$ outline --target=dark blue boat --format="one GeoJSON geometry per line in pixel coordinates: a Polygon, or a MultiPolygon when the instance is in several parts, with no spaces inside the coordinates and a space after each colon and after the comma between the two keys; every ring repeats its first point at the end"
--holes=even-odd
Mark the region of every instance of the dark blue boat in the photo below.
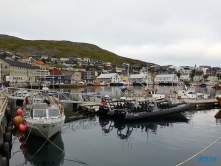
{"type": "Polygon", "coordinates": [[[207,86],[206,83],[201,83],[201,87],[206,87],[207,86]]]}
{"type": "Polygon", "coordinates": [[[109,116],[113,117],[117,119],[121,119],[126,121],[142,119],[147,119],[164,118],[167,116],[176,115],[174,114],[179,114],[189,109],[190,103],[185,102],[179,103],[172,103],[170,100],[166,99],[162,100],[164,101],[157,102],[149,101],[145,101],[137,103],[133,101],[127,102],[129,101],[116,100],[111,102],[109,101],[111,100],[107,101],[107,106],[101,106],[99,109],[98,113],[104,116],[109,116]],[[118,102],[116,103],[114,105],[114,102],[118,102]]]}

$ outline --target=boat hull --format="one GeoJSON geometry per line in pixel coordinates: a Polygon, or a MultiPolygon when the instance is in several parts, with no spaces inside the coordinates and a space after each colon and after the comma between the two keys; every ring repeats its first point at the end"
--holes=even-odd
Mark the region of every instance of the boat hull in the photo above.
{"type": "Polygon", "coordinates": [[[27,124],[28,128],[28,132],[31,132],[31,134],[36,136],[45,138],[49,138],[54,135],[59,131],[60,131],[63,124],[64,124],[65,118],[66,117],[62,117],[62,119],[56,119],[56,122],[53,118],[53,122],[52,120],[30,120],[26,119],[27,124]]]}
{"type": "Polygon", "coordinates": [[[118,81],[117,86],[124,86],[124,82],[119,82],[118,81]]]}
{"type": "Polygon", "coordinates": [[[98,112],[104,116],[109,116],[114,118],[123,120],[127,121],[131,120],[144,119],[163,118],[167,116],[169,116],[181,113],[185,111],[190,107],[190,103],[183,102],[181,103],[171,104],[173,103],[169,100],[165,99],[163,101],[155,102],[149,102],[145,101],[139,102],[139,104],[131,102],[127,100],[123,105],[120,99],[117,104],[115,104],[114,108],[110,106],[112,105],[113,107],[113,103],[109,103],[110,107],[106,106],[103,106],[101,110],[100,108],[98,112]]]}
{"type": "Polygon", "coordinates": [[[126,115],[125,119],[126,121],[133,120],[142,119],[146,118],[144,119],[162,118],[166,116],[170,116],[173,115],[178,114],[185,111],[189,108],[190,104],[191,103],[182,103],[178,105],[176,106],[178,107],[170,108],[160,109],[159,111],[149,112],[141,112],[139,113],[126,115]]]}
{"type": "Polygon", "coordinates": [[[217,96],[216,97],[216,98],[219,104],[221,105],[221,96],[219,95],[217,96]]]}
{"type": "Polygon", "coordinates": [[[100,88],[101,84],[99,83],[93,83],[92,86],[99,86],[100,88]]]}

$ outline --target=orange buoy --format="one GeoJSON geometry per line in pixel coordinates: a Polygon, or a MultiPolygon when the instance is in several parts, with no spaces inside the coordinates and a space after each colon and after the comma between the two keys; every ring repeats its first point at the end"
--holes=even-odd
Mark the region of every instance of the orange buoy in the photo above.
{"type": "Polygon", "coordinates": [[[12,131],[13,136],[18,137],[22,137],[24,133],[24,132],[21,131],[18,127],[14,127],[12,131]]]}
{"type": "Polygon", "coordinates": [[[59,99],[57,98],[55,98],[55,102],[58,103],[59,103],[59,99]]]}
{"type": "Polygon", "coordinates": [[[23,137],[19,139],[19,142],[23,144],[25,141],[25,137],[24,139],[23,137]]]}
{"type": "Polygon", "coordinates": [[[62,104],[58,104],[59,109],[63,109],[63,108],[62,104]]]}
{"type": "Polygon", "coordinates": [[[22,115],[23,111],[20,107],[17,111],[17,115],[22,115]]]}
{"type": "Polygon", "coordinates": [[[20,130],[24,132],[25,131],[27,130],[27,125],[21,124],[20,123],[19,128],[20,130]]]}
{"type": "Polygon", "coordinates": [[[27,145],[26,144],[22,144],[20,147],[20,150],[25,151],[27,150],[27,145]]]}
{"type": "Polygon", "coordinates": [[[18,126],[22,123],[23,119],[21,116],[17,116],[13,118],[13,122],[12,122],[15,127],[20,127],[18,126]]]}

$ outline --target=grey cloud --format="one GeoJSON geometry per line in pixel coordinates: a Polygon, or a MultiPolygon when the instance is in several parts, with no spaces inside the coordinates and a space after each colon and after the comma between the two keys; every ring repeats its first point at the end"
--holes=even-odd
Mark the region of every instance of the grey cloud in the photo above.
{"type": "Polygon", "coordinates": [[[206,1],[202,0],[185,0],[180,1],[174,0],[166,0],[168,1],[158,0],[153,1],[147,0],[141,0],[137,1],[131,0],[95,0],[91,1],[85,0],[47,0],[43,1],[35,0],[15,0],[7,1],[1,0],[0,13],[1,24],[0,29],[1,34],[13,35],[22,38],[35,40],[39,39],[52,40],[67,40],[77,42],[83,42],[95,44],[102,48],[115,53],[121,56],[125,56],[159,64],[172,64],[187,65],[192,63],[193,66],[197,62],[214,66],[219,66],[219,57],[221,53],[220,47],[221,31],[220,12],[221,1],[215,0],[206,1]]]}

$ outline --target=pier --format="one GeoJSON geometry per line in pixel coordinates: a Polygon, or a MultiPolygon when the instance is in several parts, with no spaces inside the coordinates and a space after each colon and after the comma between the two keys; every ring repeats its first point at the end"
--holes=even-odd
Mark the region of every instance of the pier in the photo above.
{"type": "Polygon", "coordinates": [[[1,122],[0,131],[0,165],[7,166],[8,164],[8,160],[10,159],[11,149],[12,131],[11,115],[11,111],[8,107],[7,109],[8,103],[8,98],[6,97],[0,92],[0,124],[1,122]]]}
{"type": "Polygon", "coordinates": [[[197,99],[199,100],[191,99],[184,99],[185,102],[189,102],[190,104],[189,110],[195,109],[198,110],[215,108],[216,107],[220,107],[220,104],[218,102],[215,98],[210,98],[212,99],[197,99]]]}

